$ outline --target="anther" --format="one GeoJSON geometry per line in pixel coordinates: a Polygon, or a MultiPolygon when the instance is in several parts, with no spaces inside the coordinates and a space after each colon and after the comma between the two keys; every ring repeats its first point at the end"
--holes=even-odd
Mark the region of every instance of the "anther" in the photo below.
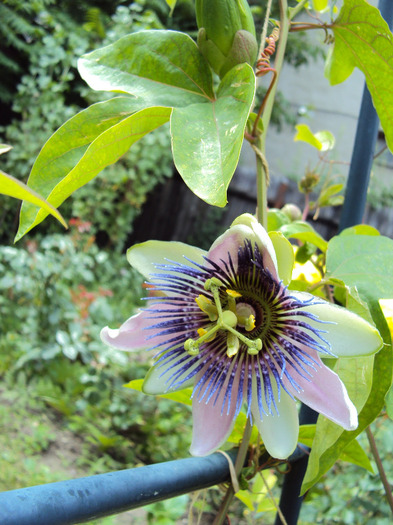
{"type": "Polygon", "coordinates": [[[237,354],[239,349],[240,343],[238,338],[235,334],[231,333],[227,333],[227,350],[226,352],[228,357],[232,357],[237,354]]]}
{"type": "Polygon", "coordinates": [[[208,315],[210,321],[216,321],[218,318],[218,312],[216,307],[212,302],[212,301],[203,295],[201,293],[195,300],[198,306],[202,311],[208,315]]]}

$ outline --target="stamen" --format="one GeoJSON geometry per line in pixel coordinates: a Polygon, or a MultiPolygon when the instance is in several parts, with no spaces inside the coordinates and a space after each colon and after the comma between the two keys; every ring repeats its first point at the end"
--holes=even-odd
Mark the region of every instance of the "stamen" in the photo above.
{"type": "Polygon", "coordinates": [[[228,357],[232,357],[235,356],[238,352],[240,345],[240,343],[238,337],[234,334],[229,332],[227,335],[227,351],[226,353],[228,357]]]}
{"type": "MultiPolygon", "coordinates": [[[[197,331],[198,335],[201,337],[207,334],[208,332],[209,331],[204,328],[199,328],[197,331]]],[[[212,336],[208,339],[206,339],[206,342],[210,342],[214,340],[216,335],[216,332],[214,332],[212,336]]]]}
{"type": "Polygon", "coordinates": [[[238,298],[242,296],[241,293],[238,292],[234,290],[228,289],[226,289],[226,292],[229,296],[234,298],[238,298]]]}
{"type": "Polygon", "coordinates": [[[200,294],[199,296],[195,298],[195,300],[198,306],[202,311],[208,315],[210,321],[216,321],[218,317],[218,313],[217,308],[215,305],[213,305],[211,300],[204,296],[205,295],[200,294]]]}

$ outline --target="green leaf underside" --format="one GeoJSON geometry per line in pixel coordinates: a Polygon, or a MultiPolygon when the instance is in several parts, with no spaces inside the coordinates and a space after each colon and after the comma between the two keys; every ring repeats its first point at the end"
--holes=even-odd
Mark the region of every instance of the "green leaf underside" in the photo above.
{"type": "MultiPolygon", "coordinates": [[[[134,113],[102,132],[86,149],[86,145],[74,156],[75,151],[67,152],[63,157],[64,164],[61,164],[58,174],[54,174],[48,182],[48,166],[42,171],[34,172],[34,165],[31,177],[37,178],[47,190],[42,194],[47,194],[47,201],[57,207],[75,191],[91,180],[107,166],[114,163],[138,140],[151,131],[169,121],[171,112],[170,108],[151,107],[134,113]]],[[[37,211],[29,209],[28,211],[22,210],[19,230],[17,235],[17,239],[42,221],[48,214],[42,210],[37,211]]],[[[45,159],[40,155],[39,159],[43,164],[45,159]]],[[[58,159],[53,159],[56,167],[58,159]]],[[[51,159],[55,157],[52,152],[51,159]]]]}
{"type": "Polygon", "coordinates": [[[110,45],[83,56],[78,62],[78,69],[83,79],[95,90],[123,92],[129,93],[144,101],[149,106],[182,107],[205,100],[213,99],[212,76],[210,68],[193,40],[186,34],[174,31],[149,30],[130,34],[110,45]]]}
{"type": "Polygon", "coordinates": [[[393,152],[393,92],[391,88],[393,84],[393,37],[386,22],[382,17],[378,9],[369,5],[365,0],[345,0],[339,15],[333,26],[335,41],[334,47],[327,62],[325,72],[332,85],[345,81],[356,66],[364,73],[364,75],[384,132],[388,146],[393,152]]]}
{"type": "Polygon", "coordinates": [[[27,201],[46,210],[46,211],[54,216],[63,226],[67,228],[67,224],[59,212],[50,204],[38,194],[20,181],[0,170],[0,193],[15,198],[27,201]]]}
{"type": "Polygon", "coordinates": [[[195,194],[209,204],[224,207],[227,201],[226,193],[229,184],[237,165],[243,140],[245,126],[254,96],[255,88],[255,78],[252,68],[247,64],[242,64],[229,71],[222,81],[219,87],[216,100],[208,104],[204,103],[191,105],[186,108],[174,108],[171,120],[171,128],[173,155],[176,167],[187,185],[195,194]]]}
{"type": "Polygon", "coordinates": [[[322,150],[322,145],[321,141],[319,141],[306,124],[299,124],[295,126],[297,131],[293,141],[300,141],[305,142],[312,146],[318,150],[322,150]]]}
{"type": "MultiPolygon", "coordinates": [[[[102,133],[134,113],[140,108],[135,99],[128,97],[117,97],[107,101],[95,104],[77,114],[65,123],[51,136],[43,147],[33,166],[27,185],[33,190],[48,198],[51,192],[79,162],[85,153],[89,145],[102,133]]],[[[26,202],[22,205],[19,228],[16,240],[20,238],[32,228],[38,212],[36,206],[26,202]]]]}
{"type": "Polygon", "coordinates": [[[298,239],[304,242],[308,242],[314,245],[318,248],[323,252],[326,252],[328,244],[314,229],[311,225],[303,221],[295,221],[291,223],[281,226],[280,230],[284,235],[285,237],[298,239]]]}
{"type": "Polygon", "coordinates": [[[317,438],[314,443],[302,489],[302,494],[313,486],[334,463],[352,440],[358,435],[377,417],[384,405],[386,393],[390,387],[392,375],[392,352],[390,332],[378,302],[379,298],[393,298],[393,269],[391,263],[393,255],[393,241],[385,237],[373,235],[350,235],[346,234],[332,239],[329,243],[326,264],[326,277],[341,280],[349,287],[357,287],[360,298],[367,302],[374,321],[385,343],[384,347],[373,357],[352,359],[347,361],[343,359],[338,360],[339,372],[345,383],[350,397],[358,407],[360,402],[359,424],[357,430],[347,432],[324,418],[320,417],[317,424],[317,438]],[[371,381],[371,390],[362,408],[362,400],[367,392],[370,379],[371,381]],[[374,359],[373,369],[365,360],[374,359]]]}
{"type": "MultiPolygon", "coordinates": [[[[185,389],[165,394],[161,394],[156,396],[161,398],[170,399],[177,402],[191,406],[192,404],[192,397],[191,399],[192,392],[192,388],[187,388],[185,389]]],[[[133,380],[123,386],[143,393],[142,386],[143,388],[144,379],[136,379],[138,380],[133,380]]]]}
{"type": "MultiPolygon", "coordinates": [[[[354,439],[345,447],[339,458],[340,460],[349,462],[359,466],[373,473],[374,473],[373,469],[367,454],[356,439],[354,439]]],[[[311,424],[309,425],[301,425],[299,429],[299,442],[310,448],[312,447],[316,431],[316,424],[311,424]]]]}
{"type": "Polygon", "coordinates": [[[352,235],[344,232],[344,234],[333,238],[329,243],[327,255],[327,267],[326,278],[336,278],[342,280],[347,286],[356,286],[361,297],[367,301],[377,302],[380,298],[393,298],[393,240],[383,236],[375,235],[352,235]]]}

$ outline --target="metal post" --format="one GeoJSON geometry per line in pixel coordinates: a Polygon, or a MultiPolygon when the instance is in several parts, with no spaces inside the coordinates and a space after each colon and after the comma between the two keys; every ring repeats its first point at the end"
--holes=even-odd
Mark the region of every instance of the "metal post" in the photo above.
{"type": "MultiPolygon", "coordinates": [[[[362,99],[357,128],[343,207],[339,227],[339,231],[362,222],[364,213],[371,169],[378,129],[379,121],[368,89],[365,84],[362,99]]],[[[307,466],[308,456],[304,456],[294,463],[285,477],[280,500],[280,508],[288,525],[297,525],[303,499],[299,496],[301,487],[307,466]]],[[[393,0],[380,0],[378,6],[382,16],[392,29],[393,17],[393,0]]],[[[318,414],[307,407],[302,406],[300,413],[300,424],[316,423],[318,414]]],[[[276,515],[275,525],[284,525],[279,516],[276,515]]]]}

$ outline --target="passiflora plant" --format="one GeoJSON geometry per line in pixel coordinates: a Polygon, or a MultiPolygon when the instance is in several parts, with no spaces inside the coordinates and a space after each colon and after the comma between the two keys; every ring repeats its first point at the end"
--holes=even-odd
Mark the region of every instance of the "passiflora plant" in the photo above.
{"type": "MultiPolygon", "coordinates": [[[[265,21],[262,35],[256,35],[251,9],[246,0],[195,0],[198,41],[181,32],[158,30],[136,32],[80,58],[78,66],[81,76],[93,90],[111,92],[115,96],[87,108],[62,125],[43,147],[29,176],[28,187],[44,197],[55,208],[107,166],[116,162],[138,139],[169,121],[174,165],[191,191],[210,205],[224,207],[227,201],[227,189],[236,168],[244,139],[249,141],[256,153],[257,215],[243,214],[206,251],[180,243],[151,241],[129,248],[128,261],[147,278],[149,293],[146,307],[130,316],[121,327],[102,328],[103,342],[126,351],[149,350],[157,357],[145,380],[131,382],[128,387],[184,401],[184,389],[193,412],[192,455],[204,455],[240,442],[238,476],[249,446],[281,460],[288,459],[300,441],[312,447],[302,492],[307,490],[345,453],[345,458],[369,469],[369,459],[355,439],[385,410],[392,415],[392,354],[390,330],[380,302],[393,298],[393,242],[368,226],[355,224],[327,242],[293,209],[267,210],[268,160],[265,156],[265,143],[289,32],[319,28],[326,33],[330,46],[325,72],[332,85],[344,81],[356,66],[363,72],[390,149],[393,149],[393,37],[379,10],[363,0],[343,0],[340,11],[332,0],[302,0],[289,7],[286,0],[264,1],[265,21]],[[320,413],[317,424],[299,428],[298,400],[320,413]],[[257,75],[268,89],[260,105],[254,108],[257,75]],[[309,23],[294,20],[299,13],[314,11],[309,23]],[[270,19],[272,3],[280,7],[280,20],[270,19]],[[295,264],[295,253],[302,251],[302,270],[295,264]],[[331,17],[328,23],[317,18],[322,11],[331,17]]],[[[17,240],[42,221],[50,210],[37,207],[37,202],[23,202],[17,240]]],[[[326,133],[314,134],[306,126],[298,127],[296,140],[304,140],[320,150],[329,149],[333,137],[326,133]]],[[[325,188],[318,205],[338,204],[337,187],[325,188]]],[[[302,183],[307,196],[316,181],[311,176],[302,183]]],[[[222,523],[225,513],[222,509],[215,523],[222,523]]]]}

